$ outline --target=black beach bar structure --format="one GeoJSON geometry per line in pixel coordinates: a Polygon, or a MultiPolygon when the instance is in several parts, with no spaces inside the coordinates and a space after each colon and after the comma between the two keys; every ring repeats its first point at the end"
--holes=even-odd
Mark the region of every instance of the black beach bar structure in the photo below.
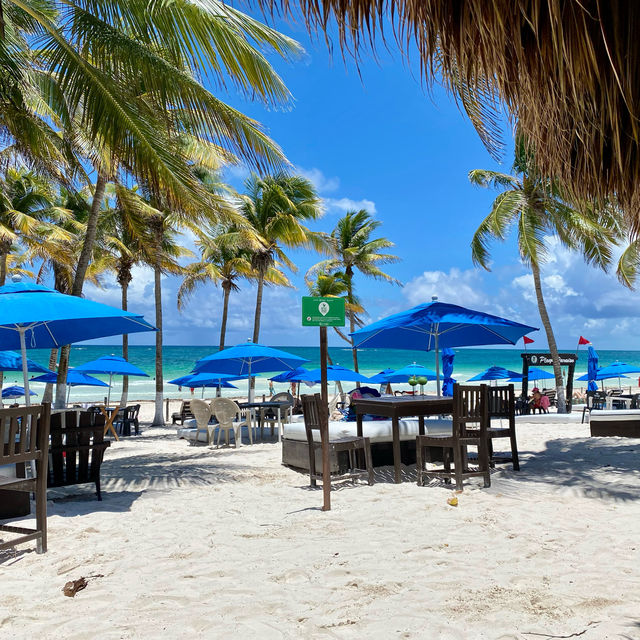
{"type": "MultiPolygon", "coordinates": [[[[553,367],[553,362],[550,353],[539,353],[525,352],[520,354],[523,360],[522,385],[522,398],[528,398],[528,373],[530,367],[553,367]]],[[[578,358],[577,354],[571,353],[560,353],[559,356],[561,366],[568,366],[565,395],[567,406],[567,411],[571,410],[575,364],[578,358]]]]}

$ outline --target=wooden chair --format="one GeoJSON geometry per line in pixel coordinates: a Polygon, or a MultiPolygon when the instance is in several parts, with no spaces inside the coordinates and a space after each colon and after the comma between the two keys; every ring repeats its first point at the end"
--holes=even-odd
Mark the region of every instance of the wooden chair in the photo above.
{"type": "Polygon", "coordinates": [[[488,413],[489,421],[487,429],[487,443],[490,467],[495,467],[496,462],[512,462],[514,471],[520,471],[516,436],[515,419],[515,397],[514,384],[504,386],[488,387],[488,413]],[[492,441],[496,438],[510,438],[510,455],[494,454],[492,441]],[[500,426],[494,426],[493,419],[500,419],[500,426]]]}
{"type": "Polygon", "coordinates": [[[607,395],[604,391],[586,391],[586,402],[583,409],[581,423],[584,423],[585,415],[593,410],[601,410],[605,408],[607,395]]]}
{"type": "Polygon", "coordinates": [[[211,416],[211,410],[209,404],[205,400],[195,399],[190,402],[190,409],[196,421],[196,435],[192,443],[194,445],[198,443],[198,435],[203,431],[207,436],[207,443],[212,445],[213,435],[213,431],[209,423],[211,416]]]}
{"type": "Polygon", "coordinates": [[[36,504],[36,529],[7,525],[0,525],[0,531],[19,534],[18,537],[6,542],[0,542],[0,551],[32,540],[36,540],[36,549],[39,554],[47,551],[47,521],[46,492],[50,419],[50,404],[39,405],[0,410],[0,468],[5,466],[28,465],[36,470],[32,477],[19,478],[6,475],[0,470],[0,488],[23,492],[34,492],[36,504]]]}
{"type": "Polygon", "coordinates": [[[110,442],[104,439],[104,431],[105,419],[104,415],[86,411],[82,412],[67,411],[63,413],[56,413],[51,416],[50,441],[50,462],[47,486],[50,488],[89,483],[94,483],[98,501],[102,500],[101,493],[100,472],[105,450],[110,446],[110,442]]]}
{"type": "Polygon", "coordinates": [[[237,448],[241,443],[241,435],[242,427],[247,424],[250,443],[253,444],[253,436],[248,421],[237,420],[241,413],[239,406],[234,401],[227,398],[214,398],[210,404],[212,412],[218,422],[218,434],[216,446],[220,446],[221,433],[225,432],[225,441],[229,446],[229,432],[234,431],[234,446],[237,448]]]}
{"type": "Polygon", "coordinates": [[[330,440],[328,425],[328,407],[322,400],[320,394],[302,395],[302,405],[309,452],[309,462],[310,484],[315,488],[317,479],[323,481],[322,473],[316,473],[316,449],[321,448],[323,442],[327,441],[331,456],[337,457],[339,453],[344,451],[348,452],[349,466],[347,473],[331,476],[336,480],[367,476],[369,486],[374,484],[374,476],[371,450],[369,437],[348,437],[330,440]],[[361,450],[364,454],[365,470],[357,467],[357,455],[361,450]],[[320,433],[320,443],[314,439],[314,430],[320,433]]]}
{"type": "Polygon", "coordinates": [[[416,448],[417,484],[422,487],[425,476],[443,478],[448,482],[455,478],[457,490],[462,490],[464,479],[475,476],[483,476],[485,488],[490,486],[490,474],[487,433],[489,421],[487,385],[465,386],[454,383],[452,429],[451,434],[435,435],[418,435],[416,439],[416,448]],[[425,451],[430,448],[439,448],[443,450],[444,468],[431,471],[425,471],[425,451]],[[477,446],[479,469],[471,471],[468,464],[467,446],[477,446]],[[453,457],[454,471],[450,470],[453,457]]]}
{"type": "Polygon", "coordinates": [[[187,400],[182,402],[181,408],[179,412],[172,413],[172,424],[176,424],[179,420],[181,425],[184,425],[184,421],[187,419],[193,419],[194,417],[190,407],[191,401],[187,400]]]}

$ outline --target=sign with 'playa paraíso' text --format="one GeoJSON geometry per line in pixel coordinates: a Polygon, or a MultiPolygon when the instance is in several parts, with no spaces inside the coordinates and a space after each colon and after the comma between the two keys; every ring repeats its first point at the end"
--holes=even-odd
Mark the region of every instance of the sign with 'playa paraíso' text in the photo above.
{"type": "Polygon", "coordinates": [[[323,297],[314,297],[306,296],[302,298],[302,326],[345,326],[345,302],[344,298],[323,297]]]}

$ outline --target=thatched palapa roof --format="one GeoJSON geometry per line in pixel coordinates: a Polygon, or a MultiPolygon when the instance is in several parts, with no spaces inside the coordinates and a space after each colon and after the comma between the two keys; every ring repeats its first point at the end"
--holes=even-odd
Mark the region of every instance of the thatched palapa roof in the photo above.
{"type": "Polygon", "coordinates": [[[404,50],[410,52],[417,47],[427,82],[442,73],[445,82],[463,102],[488,146],[496,142],[495,122],[491,121],[490,108],[495,97],[503,102],[522,133],[535,145],[538,168],[572,188],[577,197],[588,199],[615,196],[636,221],[640,221],[640,125],[638,121],[640,94],[640,0],[255,0],[267,8],[302,14],[310,28],[324,30],[336,19],[339,26],[342,46],[357,51],[382,38],[389,39],[391,29],[404,50]]]}

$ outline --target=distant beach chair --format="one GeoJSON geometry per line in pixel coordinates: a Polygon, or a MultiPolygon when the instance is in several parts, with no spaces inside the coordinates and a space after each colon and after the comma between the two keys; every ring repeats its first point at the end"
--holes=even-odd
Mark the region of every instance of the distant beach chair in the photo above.
{"type": "Polygon", "coordinates": [[[118,410],[118,414],[114,422],[114,427],[119,434],[126,437],[131,435],[131,427],[133,426],[135,435],[139,435],[139,423],[138,416],[141,404],[131,405],[118,410]]]}
{"type": "Polygon", "coordinates": [[[605,409],[606,403],[606,393],[602,391],[586,391],[586,403],[583,409],[581,423],[584,423],[586,414],[594,410],[601,410],[605,409]]]}
{"type": "Polygon", "coordinates": [[[471,385],[465,386],[455,383],[453,394],[453,409],[452,430],[450,434],[417,435],[416,440],[417,485],[422,487],[425,478],[437,477],[442,478],[448,483],[455,478],[457,490],[462,490],[464,479],[475,476],[483,476],[484,486],[489,487],[491,483],[490,476],[489,451],[487,430],[489,423],[488,393],[487,386],[483,384],[479,386],[471,385]],[[424,454],[429,448],[439,448],[443,450],[443,467],[429,472],[425,468],[426,458],[424,454]],[[467,446],[477,447],[479,470],[471,470],[468,465],[467,446]],[[453,460],[454,470],[450,469],[453,460]]]}
{"type": "Polygon", "coordinates": [[[181,407],[179,412],[172,413],[172,424],[176,424],[179,420],[181,425],[184,425],[184,421],[187,419],[192,419],[195,417],[192,412],[190,406],[192,402],[188,400],[186,401],[182,401],[181,407]]]}
{"type": "Polygon", "coordinates": [[[236,448],[241,445],[241,433],[242,427],[246,425],[248,429],[250,443],[253,444],[253,436],[252,431],[247,421],[237,419],[241,414],[240,408],[233,400],[226,398],[217,398],[212,400],[210,404],[212,412],[219,424],[215,426],[219,428],[216,446],[220,447],[220,439],[223,432],[225,433],[225,441],[229,446],[229,432],[233,430],[234,436],[234,444],[236,448]]]}
{"type": "Polygon", "coordinates": [[[361,437],[347,437],[331,440],[329,439],[328,418],[328,407],[322,400],[320,394],[302,395],[303,412],[309,452],[309,463],[310,485],[315,487],[318,479],[323,480],[322,473],[316,473],[316,450],[322,447],[322,441],[327,439],[331,456],[344,451],[348,452],[349,468],[347,472],[338,476],[332,476],[332,479],[339,480],[367,476],[369,486],[374,484],[373,466],[370,442],[369,438],[361,437]],[[360,450],[364,453],[365,469],[357,468],[357,454],[360,450]],[[320,442],[314,438],[314,432],[320,432],[320,442]]]}
{"type": "MultiPolygon", "coordinates": [[[[550,406],[557,406],[557,399],[556,397],[557,393],[555,389],[551,389],[543,388],[541,392],[542,396],[547,398],[548,402],[546,409],[550,406]]],[[[546,414],[549,411],[545,411],[546,414]]]]}
{"type": "Polygon", "coordinates": [[[213,430],[210,426],[209,423],[211,416],[211,409],[209,403],[199,399],[193,399],[190,404],[190,409],[196,421],[196,432],[195,437],[191,443],[195,445],[198,441],[198,437],[199,433],[204,432],[207,437],[207,443],[212,445],[213,435],[213,430]]]}
{"type": "Polygon", "coordinates": [[[35,539],[37,553],[47,552],[47,511],[46,500],[50,418],[50,404],[32,406],[0,410],[0,489],[22,492],[34,492],[36,505],[36,529],[6,524],[0,526],[0,531],[19,534],[15,539],[0,543],[0,550],[4,550],[35,539]],[[4,473],[2,467],[9,466],[16,468],[23,467],[29,463],[36,472],[30,477],[13,477],[4,473]]]}

